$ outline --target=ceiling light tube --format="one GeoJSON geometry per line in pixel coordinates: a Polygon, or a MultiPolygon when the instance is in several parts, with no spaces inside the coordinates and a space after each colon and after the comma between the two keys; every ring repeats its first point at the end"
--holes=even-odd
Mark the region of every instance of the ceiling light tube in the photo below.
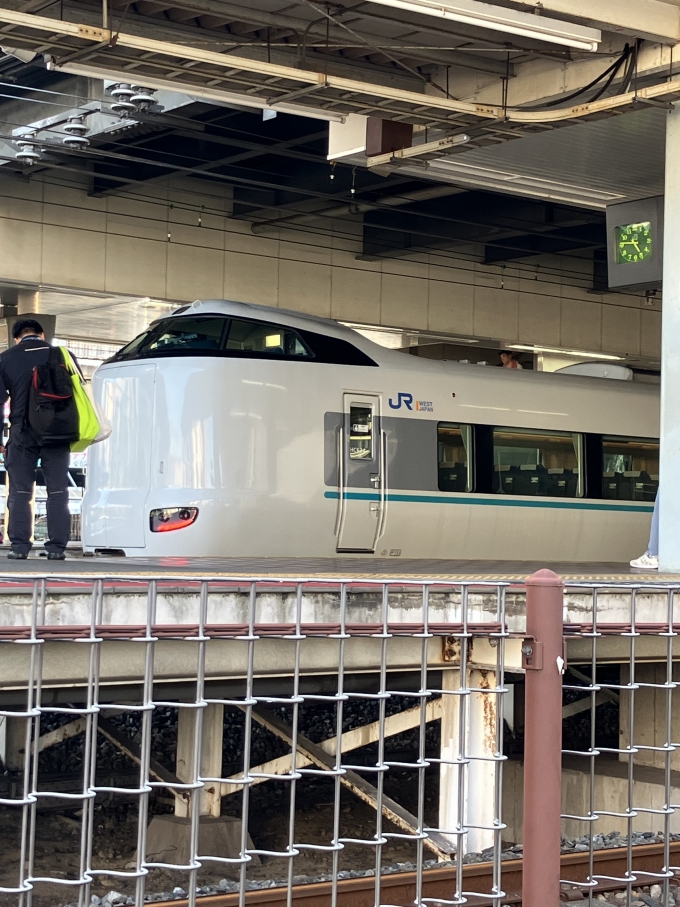
{"type": "Polygon", "coordinates": [[[585,357],[599,360],[616,361],[622,361],[626,357],[609,354],[580,351],[551,348],[521,344],[507,344],[504,349],[518,350],[538,353],[542,352],[568,356],[585,357]]]}
{"type": "Polygon", "coordinates": [[[601,30],[528,13],[522,12],[473,0],[370,0],[374,3],[399,9],[428,15],[471,26],[484,28],[591,52],[596,51],[601,40],[601,30]]]}

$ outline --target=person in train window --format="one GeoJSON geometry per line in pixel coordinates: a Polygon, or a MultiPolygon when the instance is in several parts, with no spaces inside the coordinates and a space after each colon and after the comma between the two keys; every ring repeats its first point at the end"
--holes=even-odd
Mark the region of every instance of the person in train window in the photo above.
{"type": "Polygon", "coordinates": [[[636,569],[658,569],[659,526],[659,514],[658,510],[659,500],[659,492],[657,488],[654,506],[649,540],[647,550],[643,555],[636,559],[630,561],[630,566],[636,569]]]}
{"type": "MultiPolygon", "coordinates": [[[[12,330],[15,344],[0,355],[0,408],[9,399],[10,437],[6,448],[0,445],[9,479],[9,518],[8,533],[12,547],[7,558],[21,560],[26,559],[32,546],[33,515],[31,505],[36,479],[37,464],[40,460],[47,488],[47,517],[48,539],[45,544],[48,560],[63,560],[70,533],[70,520],[68,486],[68,472],[70,457],[70,445],[41,447],[26,424],[27,402],[34,366],[46,364],[51,346],[46,342],[42,325],[34,319],[23,319],[16,322],[12,330]]],[[[0,423],[0,433],[4,430],[3,419],[0,423]]]]}
{"type": "Polygon", "coordinates": [[[500,351],[501,367],[513,369],[523,369],[523,366],[519,363],[518,358],[516,353],[512,351],[500,351]]]}

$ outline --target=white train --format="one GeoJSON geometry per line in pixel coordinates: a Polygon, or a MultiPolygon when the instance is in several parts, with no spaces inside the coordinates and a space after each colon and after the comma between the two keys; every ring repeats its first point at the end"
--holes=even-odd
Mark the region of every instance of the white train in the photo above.
{"type": "Polygon", "coordinates": [[[435,362],[382,348],[337,323],[280,310],[223,301],[199,301],[157,321],[98,370],[94,378],[95,392],[114,428],[109,440],[92,448],[83,511],[83,543],[86,551],[122,551],[128,556],[245,556],[322,557],[356,554],[378,557],[571,561],[623,561],[644,551],[658,478],[659,399],[656,387],[629,382],[435,362]]]}

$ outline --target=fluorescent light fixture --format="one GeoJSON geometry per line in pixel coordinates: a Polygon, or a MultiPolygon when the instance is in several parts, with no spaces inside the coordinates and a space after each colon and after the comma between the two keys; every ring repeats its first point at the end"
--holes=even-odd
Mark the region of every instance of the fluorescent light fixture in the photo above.
{"type": "Polygon", "coordinates": [[[542,352],[568,356],[583,357],[597,360],[616,361],[623,361],[625,357],[615,355],[591,352],[579,351],[518,344],[507,344],[504,349],[518,350],[538,353],[542,352]]]}
{"type": "Polygon", "coordinates": [[[473,0],[400,0],[370,0],[377,4],[445,19],[451,21],[551,43],[591,52],[596,51],[601,40],[601,30],[529,13],[521,12],[473,0]]]}

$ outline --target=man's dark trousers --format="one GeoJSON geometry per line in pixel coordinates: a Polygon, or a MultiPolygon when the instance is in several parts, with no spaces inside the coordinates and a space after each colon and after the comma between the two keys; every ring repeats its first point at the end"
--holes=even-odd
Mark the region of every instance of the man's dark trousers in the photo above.
{"type": "Polygon", "coordinates": [[[47,491],[47,518],[48,540],[45,544],[47,553],[63,553],[70,537],[70,518],[68,488],[68,473],[70,450],[69,446],[49,447],[40,447],[28,428],[21,431],[12,428],[5,456],[5,463],[9,478],[9,521],[8,532],[12,550],[17,553],[28,554],[32,546],[31,539],[33,524],[31,504],[36,477],[37,464],[40,459],[47,491]]]}

